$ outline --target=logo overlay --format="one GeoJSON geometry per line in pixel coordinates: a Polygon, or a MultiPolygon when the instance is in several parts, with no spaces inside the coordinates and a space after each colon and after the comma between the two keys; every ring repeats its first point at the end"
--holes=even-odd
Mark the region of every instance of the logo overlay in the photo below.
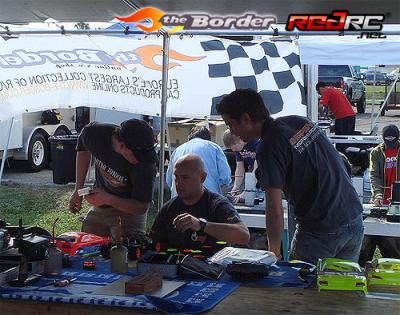
{"type": "Polygon", "coordinates": [[[186,14],[182,15],[172,14],[168,14],[154,7],[147,7],[137,11],[128,17],[115,17],[120,21],[128,23],[136,22],[140,22],[144,20],[151,20],[152,25],[148,26],[141,24],[136,25],[138,28],[146,32],[153,32],[162,28],[171,33],[173,33],[184,29],[187,30],[224,29],[229,29],[233,28],[238,29],[253,29],[255,30],[268,29],[271,24],[276,23],[276,16],[258,16],[253,13],[247,13],[239,17],[229,16],[212,16],[205,14],[186,14]]]}
{"type": "MultiPolygon", "coordinates": [[[[43,51],[29,52],[22,49],[15,50],[10,54],[0,54],[0,68],[20,68],[45,64],[47,62],[55,64],[62,64],[66,62],[73,64],[80,63],[98,65],[107,65],[124,66],[134,64],[140,64],[145,67],[153,70],[162,71],[162,65],[156,62],[156,58],[162,55],[162,47],[158,45],[145,45],[130,51],[121,51],[111,55],[101,50],[85,49],[74,49],[69,51],[65,50],[56,51],[43,51]]],[[[197,61],[206,57],[204,56],[191,56],[185,55],[174,50],[170,50],[170,58],[175,60],[187,62],[190,61],[197,61]]],[[[167,67],[170,69],[181,65],[180,63],[174,62],[170,62],[167,67]]]]}
{"type": "Polygon", "coordinates": [[[350,15],[348,11],[342,10],[337,10],[328,15],[319,14],[317,15],[293,14],[289,15],[286,26],[287,31],[299,30],[300,31],[330,31],[334,32],[361,31],[359,38],[387,38],[381,32],[382,28],[382,24],[385,18],[385,15],[381,14],[350,15]]]}

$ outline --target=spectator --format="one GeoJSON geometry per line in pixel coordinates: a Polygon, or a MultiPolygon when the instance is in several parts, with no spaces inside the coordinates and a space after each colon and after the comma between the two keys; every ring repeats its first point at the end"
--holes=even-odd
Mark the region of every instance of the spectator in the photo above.
{"type": "MultiPolygon", "coordinates": [[[[400,153],[399,130],[397,126],[393,125],[388,125],[382,129],[382,135],[384,142],[375,147],[371,152],[370,157],[370,174],[372,189],[372,201],[375,206],[389,205],[391,196],[392,183],[400,179],[400,153]]],[[[370,236],[365,236],[359,262],[363,265],[368,261],[372,259],[376,248],[378,247],[382,256],[386,258],[400,258],[400,237],[370,236]]]]}
{"type": "MultiPolygon", "coordinates": [[[[257,168],[256,155],[257,148],[260,142],[260,139],[256,139],[252,140],[247,143],[243,142],[238,136],[232,134],[228,128],[224,133],[223,137],[224,145],[235,153],[236,163],[235,173],[234,178],[234,183],[231,191],[231,195],[239,197],[244,188],[243,183],[246,172],[255,172],[256,168],[257,168]]],[[[235,198],[234,201],[237,202],[239,198],[235,198]]]]}
{"type": "Polygon", "coordinates": [[[316,86],[316,90],[321,96],[319,103],[319,107],[327,106],[329,109],[329,111],[333,113],[335,117],[335,135],[350,135],[354,134],[355,126],[355,113],[350,103],[347,98],[343,93],[341,89],[336,88],[332,86],[328,86],[323,82],[318,82],[316,86]]]}
{"type": "Polygon", "coordinates": [[[172,154],[166,175],[166,182],[171,190],[171,197],[176,197],[176,191],[173,179],[173,172],[176,161],[181,157],[187,154],[197,154],[203,161],[205,165],[205,170],[207,174],[204,184],[205,187],[212,192],[222,194],[221,186],[230,184],[231,180],[230,172],[230,168],[226,158],[220,146],[210,141],[211,137],[208,128],[198,126],[193,128],[188,137],[189,141],[179,146],[172,154]]]}

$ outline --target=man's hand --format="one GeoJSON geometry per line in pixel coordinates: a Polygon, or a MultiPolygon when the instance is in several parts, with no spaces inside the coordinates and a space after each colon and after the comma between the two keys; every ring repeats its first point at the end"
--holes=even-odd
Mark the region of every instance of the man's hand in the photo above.
{"type": "Polygon", "coordinates": [[[179,215],[173,220],[173,224],[176,229],[181,232],[184,232],[189,229],[193,231],[198,231],[201,229],[200,220],[195,217],[187,213],[184,213],[179,215]]]}
{"type": "Polygon", "coordinates": [[[282,260],[281,250],[280,246],[279,248],[275,248],[269,247],[268,251],[269,250],[271,252],[273,252],[278,260],[278,261],[281,260],[282,260]]]}
{"type": "Polygon", "coordinates": [[[70,212],[74,213],[74,214],[80,211],[81,208],[82,198],[83,197],[79,196],[77,190],[75,190],[71,195],[69,201],[69,208],[70,212]]]}
{"type": "Polygon", "coordinates": [[[375,198],[373,202],[375,204],[373,205],[378,207],[383,205],[383,201],[382,198],[375,198]]]}
{"type": "Polygon", "coordinates": [[[96,188],[91,190],[90,194],[89,194],[85,196],[85,200],[92,205],[92,206],[97,207],[105,205],[109,205],[110,197],[111,195],[100,188],[96,188]]]}

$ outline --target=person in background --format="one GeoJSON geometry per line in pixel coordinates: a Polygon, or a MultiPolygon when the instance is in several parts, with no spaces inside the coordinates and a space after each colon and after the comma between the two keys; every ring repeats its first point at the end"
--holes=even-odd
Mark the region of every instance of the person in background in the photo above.
{"type": "Polygon", "coordinates": [[[330,112],[334,113],[335,121],[335,135],[350,135],[354,134],[355,126],[355,113],[353,109],[351,104],[347,98],[343,93],[341,89],[332,86],[328,86],[323,82],[318,82],[316,86],[316,90],[321,96],[319,103],[319,107],[327,106],[330,112]]]}
{"type": "Polygon", "coordinates": [[[297,224],[295,234],[291,244],[289,259],[298,259],[316,264],[319,258],[332,257],[358,261],[363,235],[362,205],[347,173],[343,161],[323,131],[306,118],[298,116],[289,116],[273,119],[270,114],[262,98],[256,91],[249,89],[238,89],[223,98],[217,106],[217,110],[233,134],[237,135],[245,142],[255,139],[262,138],[257,153],[258,168],[261,176],[260,181],[261,188],[265,190],[266,210],[266,229],[269,249],[280,259],[282,237],[284,222],[282,199],[283,193],[293,208],[297,224]]]}
{"type": "Polygon", "coordinates": [[[206,173],[204,164],[200,156],[193,154],[187,154],[176,160],[174,164],[174,179],[177,192],[177,196],[166,202],[159,212],[151,229],[150,236],[153,240],[153,243],[160,243],[165,244],[169,247],[179,248],[183,249],[188,248],[198,248],[203,245],[212,246],[219,240],[234,244],[246,245],[249,241],[249,233],[248,229],[241,220],[237,212],[229,201],[224,197],[207,189],[203,185],[208,174],[206,173]]]}
{"type": "Polygon", "coordinates": [[[243,183],[246,172],[255,172],[257,168],[256,155],[257,149],[261,139],[256,139],[252,140],[247,143],[243,142],[238,136],[232,134],[228,128],[224,133],[223,137],[223,141],[226,148],[231,149],[235,153],[236,163],[234,182],[231,192],[230,192],[233,197],[237,196],[234,200],[236,203],[240,198],[240,196],[244,188],[243,183]]]}
{"type": "MultiPolygon", "coordinates": [[[[382,131],[383,143],[375,147],[370,154],[370,175],[372,190],[372,201],[375,207],[389,205],[391,201],[392,186],[393,182],[400,180],[400,153],[399,130],[397,126],[393,125],[389,125],[384,127],[382,131]]],[[[365,236],[360,257],[360,264],[364,265],[366,261],[372,260],[376,248],[378,247],[382,256],[386,258],[400,258],[400,237],[375,236],[365,236]]]]}
{"type": "Polygon", "coordinates": [[[82,231],[91,233],[101,236],[110,236],[114,238],[120,216],[122,223],[122,235],[128,237],[139,237],[145,233],[147,210],[153,197],[153,188],[156,172],[156,158],[155,145],[152,128],[145,121],[134,119],[122,122],[120,126],[95,122],[88,124],[80,133],[77,146],[76,169],[76,180],[75,189],[69,200],[69,208],[72,213],[78,213],[81,208],[82,198],[78,194],[78,190],[83,188],[91,159],[93,158],[95,166],[95,187],[84,199],[93,206],[86,216],[82,225],[82,231]]]}
{"type": "Polygon", "coordinates": [[[204,185],[209,191],[222,194],[221,186],[228,186],[231,182],[231,171],[224,153],[219,145],[211,141],[211,136],[209,130],[203,126],[197,126],[192,129],[187,142],[179,146],[172,154],[166,173],[166,182],[171,190],[171,197],[175,197],[177,193],[176,194],[175,184],[173,180],[173,172],[176,161],[181,157],[189,153],[197,154],[203,161],[205,166],[205,170],[208,175],[205,180],[204,185]]]}

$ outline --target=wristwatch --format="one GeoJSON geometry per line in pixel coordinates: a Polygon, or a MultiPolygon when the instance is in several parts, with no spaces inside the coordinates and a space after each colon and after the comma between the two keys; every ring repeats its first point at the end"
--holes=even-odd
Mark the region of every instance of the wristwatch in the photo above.
{"type": "Polygon", "coordinates": [[[199,232],[204,232],[202,233],[206,232],[204,231],[207,224],[208,223],[206,219],[202,218],[199,218],[200,228],[199,232]]]}

